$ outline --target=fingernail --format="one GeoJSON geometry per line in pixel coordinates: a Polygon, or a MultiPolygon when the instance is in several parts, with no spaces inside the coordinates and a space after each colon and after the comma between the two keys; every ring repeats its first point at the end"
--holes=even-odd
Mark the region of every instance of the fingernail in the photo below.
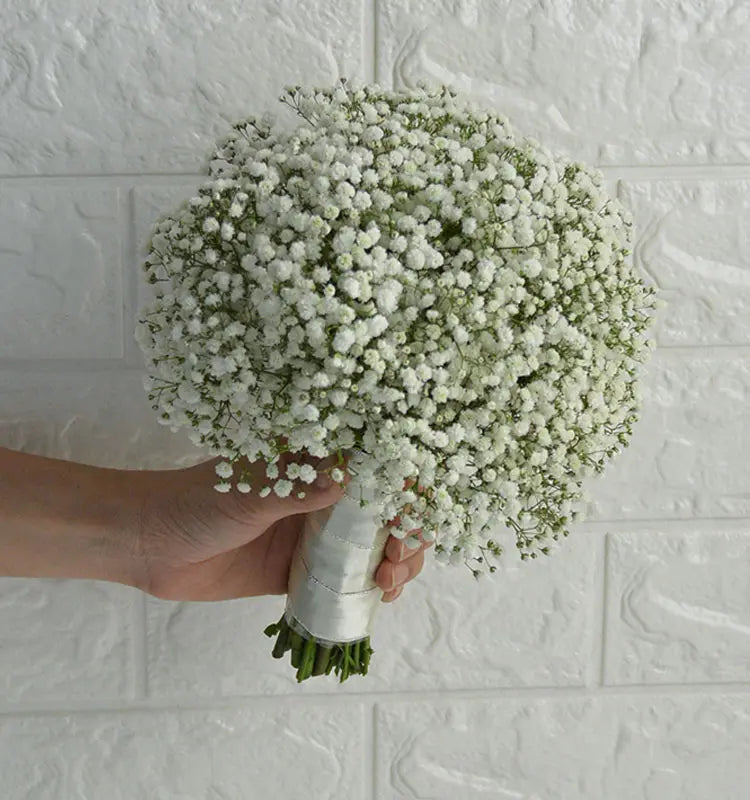
{"type": "Polygon", "coordinates": [[[393,576],[394,574],[394,585],[397,586],[403,583],[407,580],[409,573],[409,569],[407,565],[403,564],[399,564],[394,567],[393,576]]]}
{"type": "Polygon", "coordinates": [[[315,480],[315,484],[318,488],[323,489],[328,488],[332,482],[330,478],[327,473],[320,473],[315,480]]]}
{"type": "Polygon", "coordinates": [[[400,596],[403,590],[402,585],[396,589],[390,591],[393,591],[393,595],[387,599],[384,595],[381,601],[389,603],[392,602],[400,596]]]}

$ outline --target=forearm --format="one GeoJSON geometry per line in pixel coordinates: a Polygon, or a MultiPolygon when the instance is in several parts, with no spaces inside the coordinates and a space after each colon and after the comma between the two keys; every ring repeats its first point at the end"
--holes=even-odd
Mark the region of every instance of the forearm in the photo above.
{"type": "Polygon", "coordinates": [[[137,531],[138,473],[97,467],[38,456],[0,448],[0,576],[98,579],[138,585],[137,531]]]}

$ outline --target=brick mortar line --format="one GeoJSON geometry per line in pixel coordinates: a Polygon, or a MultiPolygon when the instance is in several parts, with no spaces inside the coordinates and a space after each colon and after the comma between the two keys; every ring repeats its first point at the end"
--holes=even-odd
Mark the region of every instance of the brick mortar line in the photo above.
{"type": "Polygon", "coordinates": [[[138,593],[133,602],[133,640],[131,654],[133,661],[133,680],[134,702],[143,702],[148,700],[147,635],[146,610],[146,594],[138,593]]]}
{"type": "MultiPolygon", "coordinates": [[[[597,562],[600,566],[601,572],[601,577],[598,587],[597,610],[599,614],[599,628],[600,634],[597,638],[597,650],[598,658],[595,668],[597,672],[597,686],[602,689],[605,685],[607,650],[607,633],[610,626],[608,611],[608,591],[609,551],[610,531],[603,531],[600,538],[597,562]]],[[[595,632],[598,626],[593,625],[595,632]]]]}
{"type": "Polygon", "coordinates": [[[336,708],[344,712],[353,706],[376,708],[381,705],[397,705],[417,702],[421,704],[432,703],[439,705],[451,702],[525,702],[586,699],[655,697],[672,698],[676,697],[747,696],[750,700],[750,684],[738,682],[717,683],[608,685],[599,687],[571,686],[518,687],[502,689],[462,689],[419,691],[412,690],[392,693],[331,694],[285,695],[254,695],[198,699],[193,696],[175,696],[132,702],[100,702],[38,705],[30,704],[9,705],[0,709],[0,720],[16,717],[112,714],[167,713],[214,711],[245,711],[261,709],[279,709],[280,705],[291,709],[321,707],[336,708]]]}
{"type": "MultiPolygon", "coordinates": [[[[643,179],[650,180],[683,178],[689,180],[701,178],[706,179],[745,180],[750,179],[750,163],[728,164],[598,164],[586,161],[590,165],[601,171],[607,180],[634,180],[643,179]]],[[[204,180],[209,177],[205,172],[195,171],[185,172],[75,173],[43,174],[45,173],[4,174],[0,175],[0,182],[15,183],[43,184],[88,181],[93,182],[111,182],[128,185],[151,181],[169,181],[175,185],[192,180],[204,180]]],[[[368,72],[377,71],[377,20],[373,20],[373,59],[371,64],[365,65],[368,72]]],[[[365,5],[363,25],[367,17],[369,5],[365,5]]],[[[373,8],[378,0],[369,0],[373,8]]],[[[567,156],[574,158],[575,154],[571,151],[567,156]]]]}
{"type": "Polygon", "coordinates": [[[123,311],[122,318],[122,357],[121,361],[126,363],[132,358],[133,344],[133,319],[137,302],[137,276],[133,266],[134,243],[135,239],[134,222],[134,208],[133,193],[131,189],[126,187],[119,187],[122,241],[121,239],[121,268],[122,302],[123,311]]]}
{"type": "Polygon", "coordinates": [[[15,175],[6,174],[0,175],[0,182],[24,182],[45,184],[54,183],[62,183],[85,181],[98,182],[110,181],[120,184],[130,184],[143,181],[168,179],[178,185],[183,181],[206,179],[210,176],[203,172],[171,172],[163,173],[155,172],[113,173],[101,172],[103,173],[36,174],[32,173],[15,175]]]}
{"type": "Polygon", "coordinates": [[[622,518],[610,518],[598,520],[593,520],[577,523],[577,527],[571,529],[571,536],[575,536],[577,530],[605,535],[607,532],[616,533],[647,532],[654,528],[660,528],[673,527],[683,532],[698,533],[707,532],[704,527],[711,526],[724,529],[714,532],[718,533],[735,532],[743,532],[750,521],[750,516],[741,516],[737,517],[700,517],[678,518],[674,517],[656,518],[637,518],[632,519],[622,518]]]}
{"type": "Polygon", "coordinates": [[[376,50],[377,46],[376,35],[377,15],[376,0],[366,0],[362,5],[362,65],[365,81],[369,83],[375,83],[377,51],[376,50]]]}
{"type": "Polygon", "coordinates": [[[363,728],[361,740],[362,744],[362,769],[363,799],[375,800],[376,796],[375,776],[376,768],[375,738],[376,734],[376,712],[375,703],[371,701],[364,706],[361,721],[363,728]]]}

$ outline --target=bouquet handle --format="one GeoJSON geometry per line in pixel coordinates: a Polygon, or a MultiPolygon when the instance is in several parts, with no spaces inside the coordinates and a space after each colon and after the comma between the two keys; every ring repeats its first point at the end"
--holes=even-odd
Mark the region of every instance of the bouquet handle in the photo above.
{"type": "Polygon", "coordinates": [[[342,682],[352,674],[367,674],[371,652],[369,633],[383,593],[373,579],[382,558],[389,533],[387,528],[379,527],[380,507],[371,501],[364,505],[347,494],[335,506],[309,513],[291,563],[286,607],[282,619],[264,630],[268,636],[278,635],[272,654],[278,659],[291,649],[292,666],[297,667],[297,680],[301,681],[312,675],[336,673],[342,682]]]}

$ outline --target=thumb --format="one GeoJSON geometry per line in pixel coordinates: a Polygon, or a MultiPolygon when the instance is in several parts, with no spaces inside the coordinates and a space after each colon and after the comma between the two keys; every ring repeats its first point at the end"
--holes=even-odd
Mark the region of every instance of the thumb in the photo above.
{"type": "Polygon", "coordinates": [[[252,505],[255,512],[270,522],[276,521],[289,516],[306,513],[323,509],[333,505],[343,498],[345,491],[324,473],[319,473],[315,481],[309,485],[295,480],[293,491],[286,497],[281,497],[273,491],[263,497],[258,494],[246,496],[248,505],[252,505]],[[301,492],[304,497],[298,497],[301,492]]]}

